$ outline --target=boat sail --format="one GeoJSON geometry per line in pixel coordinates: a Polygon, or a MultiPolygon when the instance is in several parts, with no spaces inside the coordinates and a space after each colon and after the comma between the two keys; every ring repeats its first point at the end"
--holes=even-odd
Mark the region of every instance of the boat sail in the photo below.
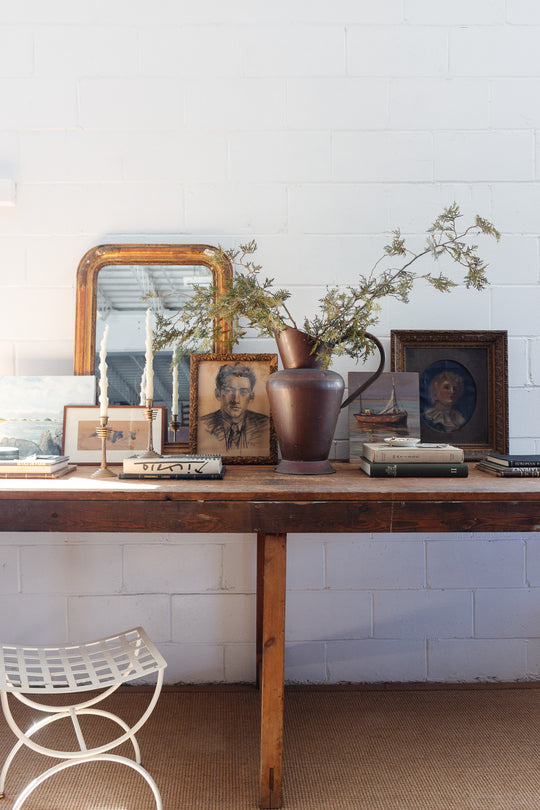
{"type": "Polygon", "coordinates": [[[407,423],[408,412],[400,408],[396,395],[394,379],[392,377],[392,388],[390,398],[384,407],[379,412],[368,408],[363,408],[360,399],[360,411],[354,414],[355,418],[360,425],[372,427],[379,426],[405,426],[407,423]]]}

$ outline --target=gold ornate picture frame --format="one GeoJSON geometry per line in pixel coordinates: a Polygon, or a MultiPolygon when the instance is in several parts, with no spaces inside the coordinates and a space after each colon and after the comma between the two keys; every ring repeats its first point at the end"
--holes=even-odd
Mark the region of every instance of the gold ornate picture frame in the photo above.
{"type": "Polygon", "coordinates": [[[226,464],[273,464],[277,462],[277,440],[266,391],[266,379],[277,370],[277,354],[191,354],[190,399],[190,423],[189,446],[190,452],[202,454],[220,454],[226,464]]]}

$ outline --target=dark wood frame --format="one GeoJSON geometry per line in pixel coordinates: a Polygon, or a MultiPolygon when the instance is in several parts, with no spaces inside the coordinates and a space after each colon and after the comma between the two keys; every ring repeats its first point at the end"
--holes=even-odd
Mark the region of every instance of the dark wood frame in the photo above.
{"type": "MultiPolygon", "coordinates": [[[[226,283],[233,275],[232,265],[229,259],[216,251],[214,246],[203,244],[104,244],[91,249],[82,257],[77,271],[74,358],[74,375],[95,375],[95,343],[97,300],[97,283],[99,271],[105,266],[138,264],[151,265],[204,265],[212,271],[214,285],[220,293],[224,291],[226,283]]],[[[226,351],[225,341],[231,325],[226,321],[220,321],[219,325],[223,339],[213,347],[216,354],[226,351]]],[[[172,454],[188,450],[187,444],[165,442],[163,452],[172,454]]]]}
{"type": "MultiPolygon", "coordinates": [[[[263,362],[268,364],[269,374],[274,373],[278,366],[277,354],[258,353],[253,354],[243,353],[214,353],[210,354],[190,354],[190,409],[189,450],[193,453],[198,453],[198,420],[200,395],[199,384],[199,369],[201,364],[209,361],[227,363],[241,362],[246,364],[263,362]]],[[[229,456],[223,455],[223,459],[226,464],[273,464],[277,462],[277,438],[270,410],[268,407],[269,421],[269,455],[257,456],[229,456]]]]}
{"type": "MultiPolygon", "coordinates": [[[[448,330],[444,331],[420,330],[391,330],[391,369],[395,371],[417,371],[420,375],[430,364],[440,360],[451,360],[465,365],[468,352],[473,365],[483,365],[482,371],[487,413],[483,422],[481,412],[459,429],[448,434],[446,441],[463,448],[466,461],[479,460],[490,452],[507,453],[509,448],[508,417],[508,370],[507,331],[448,330]],[[486,440],[481,440],[477,434],[475,439],[475,427],[482,424],[486,440]]],[[[441,441],[441,434],[422,422],[421,438],[425,441],[441,441]]]]}

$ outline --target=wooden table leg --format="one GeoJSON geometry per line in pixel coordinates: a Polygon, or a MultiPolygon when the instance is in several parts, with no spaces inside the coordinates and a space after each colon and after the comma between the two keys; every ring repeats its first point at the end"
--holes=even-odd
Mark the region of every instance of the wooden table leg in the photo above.
{"type": "Polygon", "coordinates": [[[265,534],[260,531],[257,535],[257,559],[256,582],[256,686],[260,689],[261,681],[262,651],[263,606],[264,600],[264,562],[265,534]]]}
{"type": "Polygon", "coordinates": [[[260,602],[261,616],[260,636],[257,640],[261,655],[260,670],[261,708],[260,794],[259,807],[264,808],[280,808],[282,804],[283,715],[284,679],[285,602],[286,558],[286,534],[261,534],[257,535],[261,580],[257,583],[261,588],[260,602]]]}

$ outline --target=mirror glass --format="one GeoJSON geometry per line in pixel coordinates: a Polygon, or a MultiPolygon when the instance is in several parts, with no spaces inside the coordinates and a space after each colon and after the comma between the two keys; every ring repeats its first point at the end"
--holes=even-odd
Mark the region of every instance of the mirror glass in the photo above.
{"type": "MultiPolygon", "coordinates": [[[[108,265],[100,269],[97,281],[95,360],[95,375],[99,376],[99,348],[106,323],[109,327],[107,343],[108,395],[110,405],[144,405],[144,393],[140,390],[145,364],[145,324],[147,307],[167,317],[173,316],[192,293],[194,283],[212,285],[213,278],[211,270],[203,265],[133,265],[108,265]]],[[[167,424],[171,420],[172,392],[171,351],[161,351],[154,356],[154,405],[167,407],[167,424]]],[[[189,431],[189,357],[183,357],[178,366],[178,421],[180,425],[175,437],[171,432],[168,441],[187,442],[189,431]]]]}
{"type": "MultiPolygon", "coordinates": [[[[225,284],[232,276],[231,262],[213,246],[189,244],[180,245],[162,244],[111,244],[94,247],[82,257],[77,273],[74,368],[74,375],[99,374],[99,349],[105,326],[109,325],[107,342],[108,396],[110,405],[141,405],[141,382],[145,365],[146,313],[147,308],[171,317],[193,293],[193,283],[213,285],[220,291],[224,290],[225,284]]],[[[187,449],[189,429],[189,357],[184,357],[178,365],[178,420],[180,426],[175,435],[169,430],[164,449],[168,453],[181,452],[187,449]]],[[[154,354],[154,405],[167,407],[166,423],[172,420],[172,349],[154,354]]],[[[225,344],[218,341],[213,348],[214,352],[226,352],[225,344]]],[[[226,334],[230,324],[219,322],[220,334],[226,334]]]]}

